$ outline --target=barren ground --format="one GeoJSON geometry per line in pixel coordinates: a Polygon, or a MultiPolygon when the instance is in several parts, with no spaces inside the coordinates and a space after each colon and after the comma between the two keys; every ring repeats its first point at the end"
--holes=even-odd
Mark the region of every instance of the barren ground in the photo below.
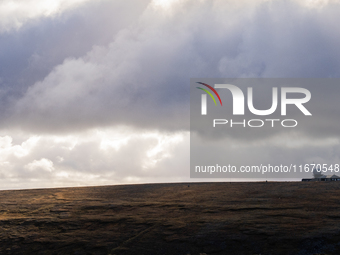
{"type": "Polygon", "coordinates": [[[295,254],[299,255],[312,254],[340,254],[340,182],[325,183],[279,182],[257,183],[207,183],[134,185],[9,191],[0,191],[0,254],[132,254],[136,255],[147,254],[198,254],[295,254]]]}

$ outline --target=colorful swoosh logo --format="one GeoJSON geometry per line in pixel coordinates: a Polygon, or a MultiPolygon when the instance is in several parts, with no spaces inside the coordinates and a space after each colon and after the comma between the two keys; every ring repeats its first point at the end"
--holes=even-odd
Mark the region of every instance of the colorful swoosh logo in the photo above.
{"type": "MultiPolygon", "coordinates": [[[[197,83],[205,86],[212,90],[214,93],[218,98],[220,102],[220,103],[222,107],[222,102],[220,97],[216,90],[211,86],[207,84],[199,82],[197,82],[197,83]]],[[[205,89],[198,87],[197,88],[202,90],[206,92],[213,100],[215,104],[216,105],[217,105],[216,101],[214,97],[211,93],[211,92],[205,89]]]]}

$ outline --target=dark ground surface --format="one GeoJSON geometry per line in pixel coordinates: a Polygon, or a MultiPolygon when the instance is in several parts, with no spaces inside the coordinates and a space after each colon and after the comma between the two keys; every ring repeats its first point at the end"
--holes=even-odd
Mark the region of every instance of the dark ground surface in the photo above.
{"type": "Polygon", "coordinates": [[[258,183],[210,183],[133,185],[75,188],[5,191],[0,191],[0,254],[130,254],[138,255],[167,254],[191,255],[200,254],[292,254],[296,255],[317,254],[340,254],[340,182],[323,183],[281,182],[258,183]]]}

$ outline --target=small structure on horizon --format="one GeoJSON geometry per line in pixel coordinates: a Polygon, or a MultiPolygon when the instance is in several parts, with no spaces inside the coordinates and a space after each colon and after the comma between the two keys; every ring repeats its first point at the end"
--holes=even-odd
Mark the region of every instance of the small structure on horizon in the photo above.
{"type": "Polygon", "coordinates": [[[340,181],[340,176],[334,175],[324,175],[322,174],[320,169],[313,168],[313,174],[314,178],[303,178],[302,181],[340,181]]]}

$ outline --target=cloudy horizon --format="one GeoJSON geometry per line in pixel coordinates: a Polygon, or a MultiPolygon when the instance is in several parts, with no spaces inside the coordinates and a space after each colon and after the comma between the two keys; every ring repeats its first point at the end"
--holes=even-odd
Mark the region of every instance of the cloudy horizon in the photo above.
{"type": "MultiPolygon", "coordinates": [[[[340,78],[340,34],[335,26],[339,21],[340,1],[336,0],[210,0],[144,0],[140,1],[120,0],[77,0],[37,1],[5,0],[0,5],[0,105],[2,110],[0,114],[0,189],[103,185],[133,183],[201,181],[190,178],[189,166],[190,160],[189,86],[191,78],[340,78]]],[[[304,145],[320,154],[319,161],[332,155],[335,163],[339,160],[339,145],[338,126],[333,126],[327,134],[319,134],[313,131],[300,138],[304,145]]],[[[274,147],[278,152],[286,148],[278,138],[274,147]]],[[[243,141],[236,141],[243,149],[243,141]]]]}

